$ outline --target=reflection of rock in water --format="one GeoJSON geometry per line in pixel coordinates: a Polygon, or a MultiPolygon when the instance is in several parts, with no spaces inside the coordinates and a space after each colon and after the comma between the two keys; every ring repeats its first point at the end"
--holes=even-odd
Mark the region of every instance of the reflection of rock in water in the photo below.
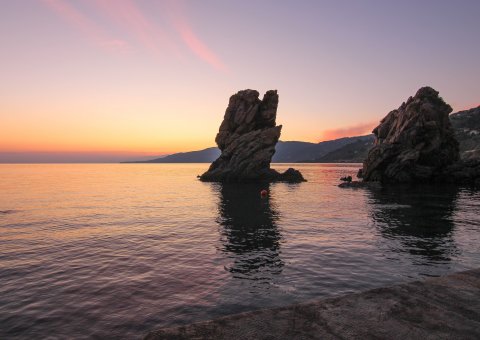
{"type": "Polygon", "coordinates": [[[452,220],[458,189],[444,186],[438,187],[428,186],[424,187],[396,187],[380,190],[370,190],[369,195],[371,202],[370,214],[375,224],[382,236],[391,240],[399,240],[401,247],[393,250],[401,252],[408,252],[413,255],[418,255],[421,262],[439,262],[450,261],[451,256],[457,252],[453,236],[454,224],[452,220]]]}
{"type": "Polygon", "coordinates": [[[218,222],[221,227],[222,250],[231,256],[233,263],[227,268],[235,277],[253,280],[270,281],[272,275],[279,274],[283,266],[283,262],[279,256],[281,236],[276,225],[278,215],[271,206],[269,197],[261,198],[260,193],[262,189],[268,189],[268,184],[248,183],[225,183],[219,185],[220,191],[219,214],[218,222]]]}

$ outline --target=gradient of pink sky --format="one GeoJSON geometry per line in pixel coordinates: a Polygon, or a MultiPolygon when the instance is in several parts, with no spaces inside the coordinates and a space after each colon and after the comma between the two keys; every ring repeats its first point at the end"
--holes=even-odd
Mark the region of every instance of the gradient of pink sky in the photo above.
{"type": "Polygon", "coordinates": [[[432,85],[455,110],[477,106],[480,100],[478,45],[480,2],[476,1],[337,1],[234,1],[62,0],[25,0],[0,2],[0,44],[2,51],[0,94],[0,150],[3,154],[28,153],[80,154],[84,157],[110,154],[114,157],[157,155],[174,152],[196,150],[212,146],[230,95],[244,88],[255,88],[262,94],[269,89],[277,89],[281,98],[277,120],[283,127],[281,139],[316,142],[350,135],[367,134],[386,113],[397,107],[421,86],[432,85]]]}

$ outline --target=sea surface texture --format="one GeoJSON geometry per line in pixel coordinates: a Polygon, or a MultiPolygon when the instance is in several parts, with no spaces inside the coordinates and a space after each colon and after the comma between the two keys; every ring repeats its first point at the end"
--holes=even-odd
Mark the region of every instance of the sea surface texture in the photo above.
{"type": "MultiPolygon", "coordinates": [[[[0,165],[0,339],[41,339],[140,338],[154,328],[204,320],[234,313],[328,297],[433,276],[480,267],[480,193],[469,189],[444,186],[397,187],[386,189],[342,189],[337,187],[340,177],[355,174],[360,164],[295,164],[309,182],[298,184],[236,184],[202,183],[195,177],[208,169],[208,164],[51,164],[47,165],[0,165]],[[267,198],[259,196],[262,189],[270,191],[267,198]]],[[[290,166],[286,164],[273,164],[281,172],[290,166]]]]}

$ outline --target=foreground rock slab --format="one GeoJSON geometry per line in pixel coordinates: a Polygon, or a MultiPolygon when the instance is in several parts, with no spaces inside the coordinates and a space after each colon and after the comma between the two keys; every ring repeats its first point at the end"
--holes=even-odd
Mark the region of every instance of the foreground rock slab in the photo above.
{"type": "Polygon", "coordinates": [[[257,311],[230,316],[215,320],[197,323],[181,327],[160,329],[152,332],[144,338],[149,340],[172,339],[346,339],[480,339],[480,268],[447,276],[419,281],[353,294],[280,308],[257,311]]]}
{"type": "Polygon", "coordinates": [[[219,158],[212,163],[207,172],[200,176],[201,181],[218,181],[222,182],[235,181],[275,181],[300,182],[305,180],[299,171],[291,168],[282,174],[270,168],[271,160],[275,152],[275,146],[279,139],[282,126],[276,126],[276,116],[278,104],[278,95],[276,90],[267,91],[261,101],[257,91],[248,89],[239,92],[231,96],[222,122],[215,140],[221,152],[219,158]]]}

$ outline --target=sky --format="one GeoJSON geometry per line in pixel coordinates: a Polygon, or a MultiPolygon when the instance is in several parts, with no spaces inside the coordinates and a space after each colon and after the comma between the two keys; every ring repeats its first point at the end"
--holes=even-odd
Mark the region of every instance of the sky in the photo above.
{"type": "Polygon", "coordinates": [[[268,89],[277,89],[280,96],[276,122],[283,125],[281,140],[296,140],[314,142],[369,133],[379,120],[423,86],[433,86],[455,111],[478,106],[480,102],[480,45],[477,40],[480,30],[480,1],[407,0],[255,1],[203,0],[199,1],[107,0],[0,0],[0,162],[95,162],[140,159],[177,152],[197,150],[212,146],[230,96],[240,90],[249,88],[258,90],[261,97],[268,89]]]}

